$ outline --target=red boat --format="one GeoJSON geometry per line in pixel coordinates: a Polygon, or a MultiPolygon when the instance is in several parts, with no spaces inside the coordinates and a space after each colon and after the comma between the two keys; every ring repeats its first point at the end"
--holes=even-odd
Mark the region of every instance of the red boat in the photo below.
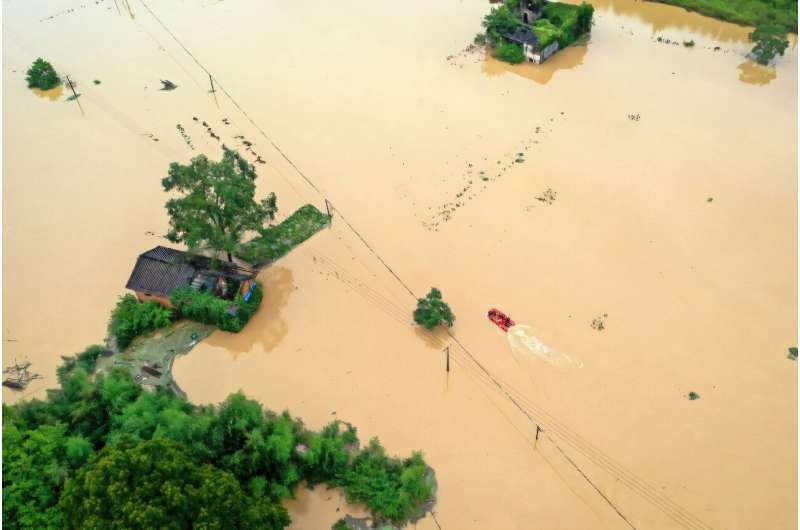
{"type": "Polygon", "coordinates": [[[515,325],[515,323],[512,319],[502,312],[496,308],[492,308],[487,314],[488,319],[497,325],[501,329],[506,332],[510,329],[509,328],[515,325]]]}

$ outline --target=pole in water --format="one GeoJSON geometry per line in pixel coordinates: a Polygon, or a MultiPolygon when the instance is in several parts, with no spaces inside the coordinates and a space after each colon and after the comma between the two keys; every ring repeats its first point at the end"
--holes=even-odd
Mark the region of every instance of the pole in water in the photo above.
{"type": "Polygon", "coordinates": [[[446,356],[446,372],[449,373],[450,369],[450,347],[449,345],[445,348],[446,356]]]}
{"type": "Polygon", "coordinates": [[[76,93],[72,82],[68,75],[66,75],[66,78],[69,86],[76,100],[77,100],[78,96],[77,93],[76,93]]]}
{"type": "Polygon", "coordinates": [[[535,440],[538,441],[539,437],[540,430],[541,431],[543,431],[539,425],[536,425],[536,429],[535,440]]]}
{"type": "Polygon", "coordinates": [[[209,76],[209,77],[211,89],[210,91],[211,93],[215,93],[215,90],[213,82],[213,78],[210,73],[209,76]]]}

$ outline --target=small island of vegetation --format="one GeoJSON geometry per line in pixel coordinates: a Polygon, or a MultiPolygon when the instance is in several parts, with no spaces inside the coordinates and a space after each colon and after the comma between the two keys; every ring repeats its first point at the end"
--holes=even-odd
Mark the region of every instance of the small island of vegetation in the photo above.
{"type": "Polygon", "coordinates": [[[578,5],[540,0],[505,0],[501,6],[493,7],[482,23],[487,32],[476,35],[475,44],[487,44],[494,49],[494,54],[498,59],[514,64],[529,61],[539,64],[546,60],[559,50],[571,45],[584,35],[590,32],[594,10],[593,6],[584,2],[578,5]]]}
{"type": "Polygon", "coordinates": [[[26,75],[26,79],[29,88],[35,88],[43,90],[49,90],[60,85],[61,81],[56,71],[49,62],[41,58],[37,58],[32,65],[27,71],[26,75]]]}
{"type": "Polygon", "coordinates": [[[448,327],[452,327],[455,320],[455,316],[447,303],[444,302],[441,291],[433,286],[425,298],[417,299],[417,307],[413,313],[413,319],[419,325],[430,331],[440,325],[445,325],[448,327]]]}

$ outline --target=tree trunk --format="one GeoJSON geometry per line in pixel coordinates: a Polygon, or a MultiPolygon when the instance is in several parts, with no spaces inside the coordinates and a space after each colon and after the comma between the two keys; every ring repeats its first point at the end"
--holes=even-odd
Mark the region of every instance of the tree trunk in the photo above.
{"type": "Polygon", "coordinates": [[[233,262],[233,258],[231,252],[227,252],[227,257],[229,262],[233,262]]]}

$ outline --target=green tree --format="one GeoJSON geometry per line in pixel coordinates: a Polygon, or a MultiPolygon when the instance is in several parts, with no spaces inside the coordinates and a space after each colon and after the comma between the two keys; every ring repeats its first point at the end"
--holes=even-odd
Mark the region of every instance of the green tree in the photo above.
{"type": "Polygon", "coordinates": [[[430,291],[425,298],[418,299],[417,309],[414,311],[413,316],[415,322],[429,330],[433,329],[440,324],[446,323],[448,327],[452,327],[455,317],[450,308],[443,300],[441,291],[434,287],[430,291]]]}
{"type": "Polygon", "coordinates": [[[777,55],[783,55],[790,42],[786,38],[786,30],[781,25],[759,25],[749,36],[750,40],[756,44],[751,51],[751,55],[759,64],[766,65],[777,55]]]}
{"type": "Polygon", "coordinates": [[[38,88],[44,90],[48,90],[60,85],[61,81],[56,71],[50,63],[41,58],[37,58],[27,72],[26,79],[29,88],[38,88]]]}
{"type": "Polygon", "coordinates": [[[164,191],[177,191],[181,196],[167,201],[166,206],[170,219],[170,228],[166,236],[171,241],[185,243],[191,252],[204,248],[227,253],[227,258],[231,262],[233,252],[237,249],[245,232],[261,230],[266,222],[273,220],[277,210],[275,194],[271,193],[260,202],[255,200],[255,180],[257,176],[254,166],[246,161],[238,152],[225,148],[220,162],[211,161],[204,154],[193,158],[188,165],[170,164],[168,176],[162,180],[164,191]]]}
{"type": "Polygon", "coordinates": [[[427,467],[421,454],[416,453],[410,458],[403,460],[388,457],[377,439],[373,438],[367,447],[361,451],[344,474],[343,483],[348,502],[363,502],[368,506],[378,522],[386,520],[397,523],[415,519],[422,515],[424,505],[433,495],[435,486],[432,480],[426,478],[427,467]]]}
{"type": "Polygon", "coordinates": [[[340,425],[338,421],[332,421],[319,434],[315,433],[310,434],[307,445],[307,450],[302,457],[304,475],[308,484],[312,486],[319,483],[324,482],[334,486],[339,484],[347,468],[350,458],[350,454],[346,446],[357,443],[354,430],[351,428],[340,434],[340,425]]]}
{"type": "Polygon", "coordinates": [[[3,439],[3,527],[11,529],[42,529],[62,527],[61,513],[57,505],[60,493],[69,475],[86,461],[93,452],[91,444],[81,436],[69,437],[65,424],[43,425],[33,430],[21,430],[15,425],[6,423],[4,416],[3,439]]]}
{"type": "Polygon", "coordinates": [[[483,25],[486,30],[486,34],[492,46],[497,46],[502,44],[502,34],[512,33],[523,25],[522,19],[511,9],[506,5],[490,9],[490,13],[486,15],[483,21],[483,25]]]}
{"type": "Polygon", "coordinates": [[[234,475],[210,465],[197,462],[182,445],[163,439],[134,444],[108,445],[92,462],[80,469],[75,477],[67,482],[59,504],[68,528],[114,529],[118,528],[135,529],[167,528],[172,529],[204,528],[209,529],[282,529],[291,522],[285,508],[271,504],[265,498],[254,499],[244,493],[234,475]]]}
{"type": "Polygon", "coordinates": [[[140,303],[135,296],[129,293],[121,297],[112,313],[109,325],[109,332],[115,338],[120,349],[124,349],[138,336],[168,325],[172,322],[172,312],[153,301],[140,303]]]}

